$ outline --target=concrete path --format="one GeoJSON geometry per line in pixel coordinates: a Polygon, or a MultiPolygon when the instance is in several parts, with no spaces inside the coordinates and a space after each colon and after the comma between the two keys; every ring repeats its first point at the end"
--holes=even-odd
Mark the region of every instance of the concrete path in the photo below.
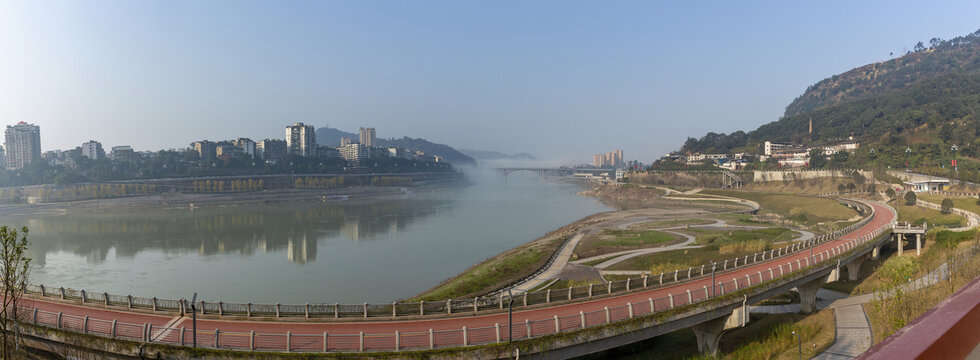
{"type": "MultiPolygon", "coordinates": [[[[947,230],[958,232],[967,231],[979,225],[980,225],[980,215],[972,212],[957,208],[952,208],[952,213],[965,217],[968,221],[968,226],[957,228],[948,228],[947,230]]],[[[940,205],[918,199],[916,205],[927,208],[938,210],[942,209],[941,205],[940,205]]]]}
{"type": "Polygon", "coordinates": [[[533,277],[513,286],[513,293],[523,293],[531,290],[550,281],[563,271],[580,240],[585,237],[585,232],[579,232],[561,249],[556,258],[545,271],[533,277]]]}

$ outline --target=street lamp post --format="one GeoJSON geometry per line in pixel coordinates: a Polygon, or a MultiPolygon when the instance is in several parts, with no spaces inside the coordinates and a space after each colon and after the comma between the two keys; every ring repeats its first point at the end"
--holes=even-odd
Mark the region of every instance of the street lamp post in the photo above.
{"type": "Polygon", "coordinates": [[[711,260],[707,260],[711,263],[712,269],[712,283],[711,298],[715,297],[715,278],[716,262],[715,262],[711,260]]]}
{"type": "Polygon", "coordinates": [[[907,146],[906,150],[905,151],[907,156],[906,163],[906,169],[907,173],[909,171],[910,155],[911,151],[910,147],[907,146]]]}
{"type": "Polygon", "coordinates": [[[512,326],[513,322],[512,318],[513,316],[512,306],[514,301],[512,293],[512,288],[508,288],[508,296],[509,300],[508,307],[508,342],[511,343],[513,338],[512,326]]]}
{"type": "Polygon", "coordinates": [[[958,170],[956,158],[956,153],[958,149],[957,145],[953,144],[951,148],[953,154],[952,158],[952,162],[951,164],[953,168],[954,172],[958,170]]]}
{"type": "Polygon", "coordinates": [[[801,360],[802,360],[802,340],[800,334],[796,333],[796,331],[792,331],[792,334],[796,336],[798,339],[798,358],[801,360]]]}
{"type": "Polygon", "coordinates": [[[193,294],[191,305],[192,313],[192,324],[193,334],[192,339],[193,337],[192,344],[195,349],[197,345],[197,337],[196,314],[197,314],[195,302],[196,303],[197,292],[193,294]]]}

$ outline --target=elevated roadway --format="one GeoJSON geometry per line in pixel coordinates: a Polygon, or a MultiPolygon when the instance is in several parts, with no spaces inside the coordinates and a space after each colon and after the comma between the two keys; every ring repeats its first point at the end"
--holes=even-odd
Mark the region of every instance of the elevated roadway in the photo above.
{"type": "MultiPolygon", "coordinates": [[[[413,317],[292,321],[258,321],[247,319],[198,316],[198,346],[245,350],[317,352],[322,351],[397,351],[453,348],[454,352],[441,351],[443,355],[482,358],[508,358],[518,349],[524,358],[567,358],[609,349],[688,327],[694,327],[702,352],[716,353],[718,341],[727,328],[745,325],[749,305],[794,288],[800,289],[803,312],[814,312],[816,290],[827,281],[836,280],[841,266],[862,261],[887,242],[891,224],[897,218],[894,210],[884,204],[861,200],[871,217],[851,231],[819,243],[812,241],[793,245],[792,251],[766,252],[759,261],[715,271],[670,284],[646,286],[647,279],[624,292],[592,296],[587,300],[562,301],[513,309],[512,324],[507,309],[413,317]],[[516,342],[507,344],[511,335],[516,342]]],[[[35,298],[29,306],[35,310],[32,320],[38,324],[147,342],[189,345],[192,337],[190,317],[185,314],[161,314],[132,312],[35,298]]]]}

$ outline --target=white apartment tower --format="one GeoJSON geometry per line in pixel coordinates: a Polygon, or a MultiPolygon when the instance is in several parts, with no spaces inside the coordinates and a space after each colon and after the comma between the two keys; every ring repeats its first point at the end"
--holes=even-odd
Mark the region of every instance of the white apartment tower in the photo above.
{"type": "Polygon", "coordinates": [[[287,154],[304,156],[308,157],[312,157],[316,156],[317,147],[315,133],[315,129],[313,125],[306,125],[301,122],[298,122],[286,127],[286,146],[287,154]]]}
{"type": "Polygon", "coordinates": [[[12,127],[8,125],[5,133],[6,161],[6,167],[9,169],[20,169],[29,164],[33,161],[40,158],[41,153],[40,138],[40,131],[38,126],[24,122],[20,122],[12,127]]]}
{"type": "Polygon", "coordinates": [[[91,140],[87,142],[82,144],[80,148],[82,155],[89,158],[93,160],[99,160],[105,158],[105,153],[101,143],[95,140],[91,140]]]}
{"type": "Polygon", "coordinates": [[[375,142],[376,138],[375,129],[373,128],[365,128],[361,127],[359,133],[359,139],[361,144],[368,147],[376,146],[375,142]]]}

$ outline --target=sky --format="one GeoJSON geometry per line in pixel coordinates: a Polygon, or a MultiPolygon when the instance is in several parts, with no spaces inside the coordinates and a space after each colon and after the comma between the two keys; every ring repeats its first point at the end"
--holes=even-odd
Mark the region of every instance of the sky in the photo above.
{"type": "Polygon", "coordinates": [[[910,50],[917,41],[966,35],[980,28],[980,1],[726,1],[365,1],[22,1],[0,0],[0,126],[23,121],[41,126],[42,151],[73,148],[93,139],[105,146],[131,145],[138,150],[181,148],[198,139],[283,138],[285,125],[298,122],[355,131],[360,127],[375,127],[379,137],[419,137],[460,148],[530,153],[554,163],[589,163],[592,154],[622,148],[626,159],[648,162],[680,146],[688,136],[752,129],[778,119],[787,104],[818,80],[910,50]]]}

